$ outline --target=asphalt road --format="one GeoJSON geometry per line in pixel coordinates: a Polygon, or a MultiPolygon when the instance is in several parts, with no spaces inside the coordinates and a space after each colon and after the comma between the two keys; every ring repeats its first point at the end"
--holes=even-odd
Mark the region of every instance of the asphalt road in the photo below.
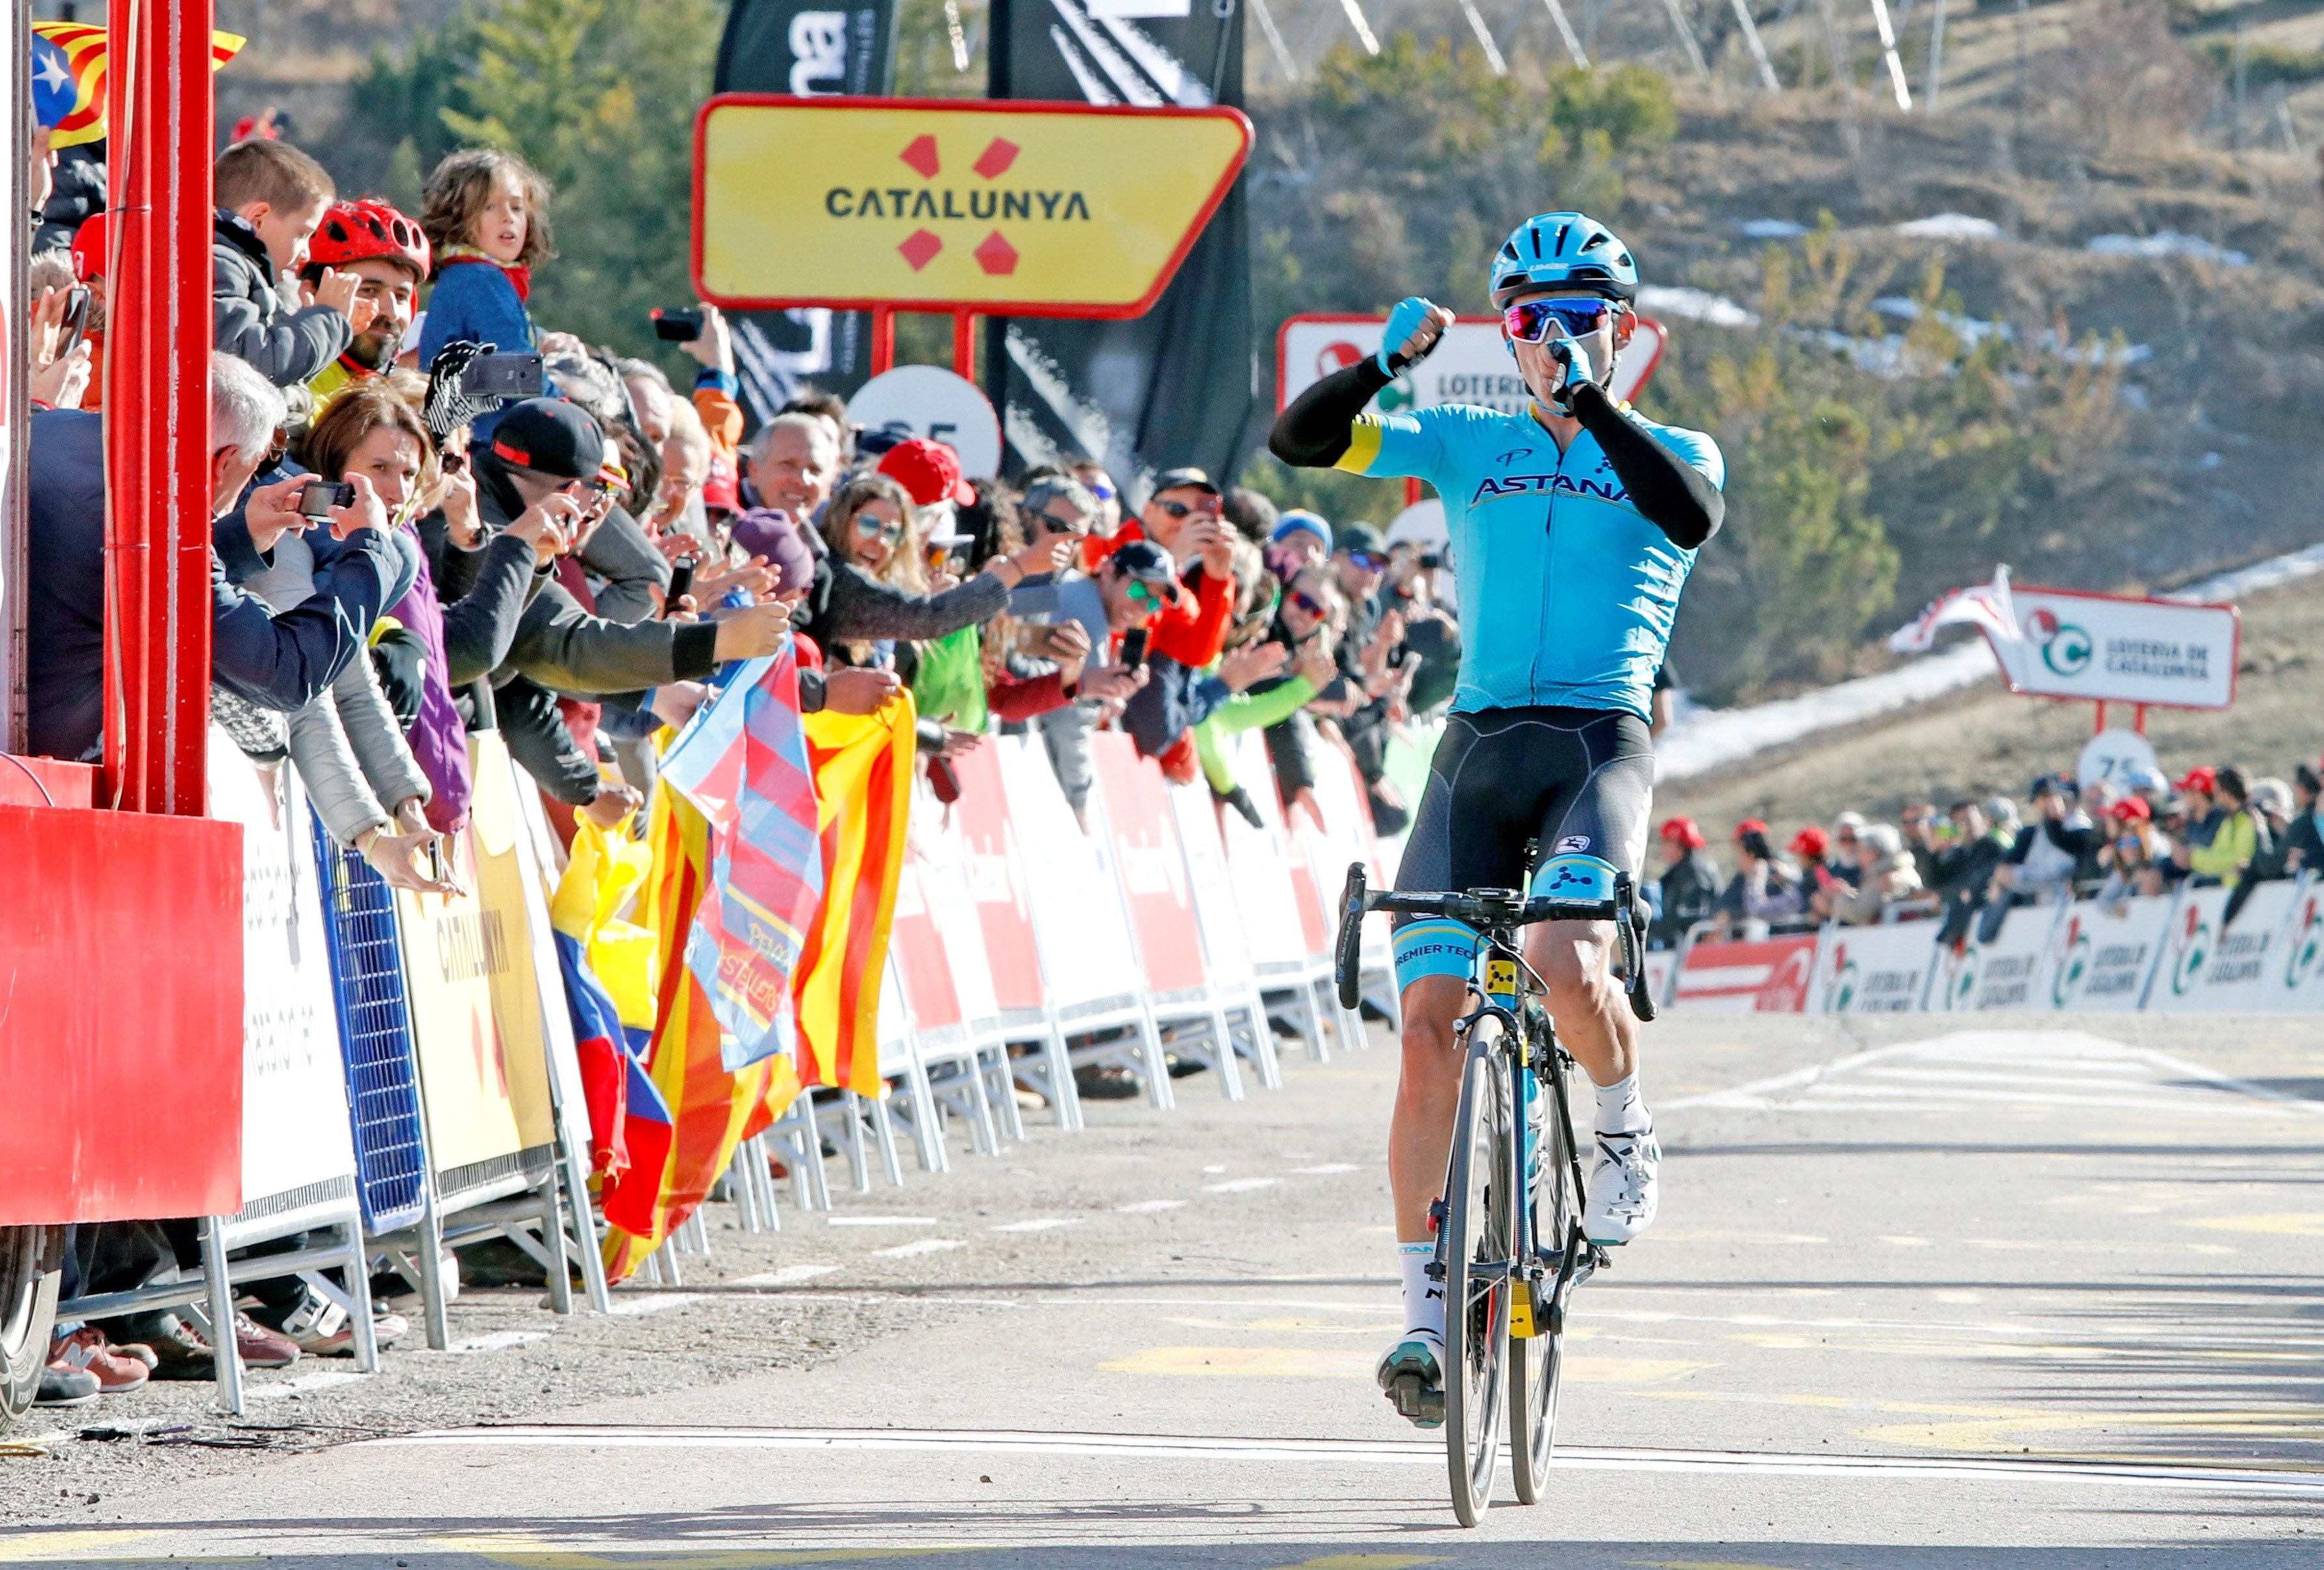
{"type": "Polygon", "coordinates": [[[57,1461],[0,1464],[0,1491],[55,1491],[70,1510],[0,1539],[0,1561],[98,1564],[264,1559],[288,1565],[694,1570],[929,1557],[962,1566],[1401,1568],[1407,1565],[2084,1567],[2172,1562],[2311,1567],[2324,1562],[2324,1035],[2310,1020],[2007,1021],[1968,1031],[1927,1016],[1861,1029],[1797,1018],[1692,1016],[1652,1028],[1647,1078],[1666,1150],[1662,1221],[1580,1294],[1550,1502],[1496,1508],[1474,1533],[1452,1523],[1440,1446],[1398,1421],[1370,1383],[1371,1362],[1398,1326],[1380,1145],[1394,1049],[1286,1067],[1287,1087],[1228,1105],[1207,1077],[1180,1082],[1178,1111],[1093,1104],[1084,1135],[1036,1128],[1024,1146],[840,1201],[829,1218],[789,1212],[774,1239],[721,1230],[678,1290],[625,1290],[621,1334],[489,1296],[455,1306],[455,1331],[511,1337],[453,1368],[441,1353],[396,1353],[382,1378],[289,1390],[319,1433],[338,1399],[363,1399],[370,1438],[285,1456],[144,1447],[92,1506],[71,1497],[99,1445],[65,1440],[57,1461]],[[498,1423],[444,1422],[440,1390],[498,1367],[658,1370],[613,1393],[570,1377],[488,1408],[498,1423]]]}

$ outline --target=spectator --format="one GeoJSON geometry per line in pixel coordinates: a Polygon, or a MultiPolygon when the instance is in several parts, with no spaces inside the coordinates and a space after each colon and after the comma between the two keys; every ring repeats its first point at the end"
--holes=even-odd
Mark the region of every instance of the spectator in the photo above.
{"type": "Polygon", "coordinates": [[[2316,768],[2303,763],[2295,770],[2293,778],[2294,810],[2285,833],[2286,871],[2291,875],[2324,868],[2324,798],[2319,798],[2324,785],[2316,768]]]}
{"type": "Polygon", "coordinates": [[[779,509],[811,525],[828,500],[844,466],[841,446],[833,435],[831,423],[819,416],[796,411],[778,415],[760,430],[752,446],[742,497],[747,505],[779,509]]]}
{"type": "Polygon", "coordinates": [[[1102,465],[1093,458],[1070,459],[1065,466],[1066,473],[1082,485],[1097,502],[1097,510],[1092,520],[1091,531],[1101,538],[1110,538],[1119,531],[1122,522],[1122,510],[1119,489],[1102,465]]]}
{"type": "Polygon", "coordinates": [[[1879,921],[1899,903],[1920,894],[1923,886],[1915,864],[1904,848],[1901,834],[1895,827],[1883,823],[1866,826],[1858,837],[1860,848],[1859,879],[1854,887],[1835,889],[1831,905],[1831,919],[1848,925],[1869,925],[1879,921]]]}
{"type": "Polygon", "coordinates": [[[1264,546],[1269,541],[1278,523],[1278,512],[1274,503],[1262,494],[1246,487],[1235,486],[1228,490],[1223,499],[1222,511],[1224,520],[1245,540],[1256,545],[1264,546]]]}
{"type": "Polygon", "coordinates": [[[353,337],[345,351],[309,383],[318,410],[355,382],[392,371],[411,324],[419,290],[426,282],[431,262],[431,245],[418,224],[383,201],[340,202],[327,209],[309,243],[308,259],[300,274],[306,285],[318,290],[333,271],[352,274],[357,281],[355,300],[356,315],[368,314],[367,324],[353,337]]]}
{"type": "Polygon", "coordinates": [[[1767,826],[1759,819],[1745,819],[1733,831],[1738,868],[1721,894],[1716,915],[1724,931],[1742,923],[1759,924],[1787,920],[1798,917],[1805,909],[1801,882],[1793,869],[1775,856],[1767,836],[1767,826]]]}
{"type": "Polygon", "coordinates": [[[1938,871],[1940,827],[1944,822],[1931,802],[1908,803],[1899,809],[1899,831],[1904,848],[1913,860],[1916,875],[1923,890],[1934,891],[1941,881],[1938,871]]]}
{"type": "Polygon", "coordinates": [[[314,160],[284,142],[256,140],[236,143],[219,156],[214,168],[213,328],[216,347],[252,364],[270,383],[285,387],[309,382],[346,350],[369,313],[355,304],[361,281],[353,273],[327,269],[312,284],[300,283],[301,309],[285,312],[277,291],[278,280],[304,267],[310,240],[336,193],[330,178],[314,160]]]}
{"type": "Polygon", "coordinates": [[[2208,847],[2227,817],[2216,800],[2217,770],[2208,765],[2191,769],[2176,783],[2173,810],[2182,820],[2178,836],[2176,864],[2183,877],[2190,864],[2189,854],[2193,848],[2208,847]]]}
{"type": "MultiPolygon", "coordinates": [[[[430,365],[446,344],[461,340],[493,344],[500,354],[536,353],[540,346],[527,307],[533,268],[555,255],[549,215],[550,191],[544,179],[514,154],[496,149],[465,149],[447,155],[429,177],[423,191],[421,226],[434,246],[436,278],[417,350],[420,365],[430,365]]],[[[488,441],[505,411],[493,411],[476,417],[472,436],[479,445],[488,441]]]]}
{"type": "Polygon", "coordinates": [[[1858,885],[1865,858],[1858,838],[1868,823],[1862,814],[1850,810],[1842,812],[1835,817],[1828,843],[1828,853],[1823,858],[1824,865],[1831,877],[1853,888],[1858,885]]]}
{"type": "Polygon", "coordinates": [[[1978,941],[1992,942],[2010,909],[2070,896],[2071,887],[2094,876],[2098,835],[2087,815],[2080,810],[2075,781],[2062,775],[2045,775],[2034,781],[2031,793],[2034,820],[2019,830],[2008,853],[1994,869],[1992,891],[1978,922],[1978,941]]]}
{"type": "Polygon", "coordinates": [[[2015,845],[2016,836],[2015,808],[2007,799],[1995,797],[1981,804],[1972,800],[1955,801],[1948,811],[1954,827],[1953,844],[1938,856],[1936,891],[1944,903],[1943,925],[1937,938],[1941,944],[1957,944],[1967,937],[1977,913],[1982,910],[1992,884],[1994,872],[2015,845]]]}
{"type": "Polygon", "coordinates": [[[2171,844],[2153,822],[2152,809],[2141,795],[2132,794],[2116,802],[2107,811],[2111,836],[2098,849],[2097,861],[2105,877],[2096,898],[2116,910],[2134,897],[2158,897],[2167,891],[2163,866],[2171,858],[2171,844]]]}
{"type": "Polygon", "coordinates": [[[1657,883],[1657,914],[1649,936],[1654,945],[1676,948],[1694,924],[1712,919],[1720,897],[1719,872],[1707,853],[1707,840],[1693,818],[1675,816],[1663,823],[1658,834],[1670,858],[1657,883]]]}
{"type": "Polygon", "coordinates": [[[2246,775],[2233,765],[2197,772],[2210,774],[2212,810],[2208,816],[2209,832],[2199,845],[2178,846],[2173,858],[2198,885],[2233,884],[2257,856],[2270,849],[2272,840],[2266,825],[2251,801],[2246,775]]]}
{"type": "Polygon", "coordinates": [[[1333,543],[1331,527],[1320,515],[1304,509],[1292,509],[1282,513],[1270,539],[1269,567],[1284,578],[1305,568],[1319,567],[1331,557],[1333,543]]]}
{"type": "Polygon", "coordinates": [[[808,385],[801,387],[798,393],[779,410],[777,419],[788,415],[803,415],[821,420],[831,433],[844,465],[856,444],[856,429],[850,420],[845,400],[835,392],[808,385]]]}
{"type": "Polygon", "coordinates": [[[1831,838],[1821,828],[1810,825],[1797,833],[1788,848],[1796,864],[1799,886],[1804,912],[1821,920],[1832,919],[1836,900],[1854,886],[1840,876],[1831,862],[1831,838]]]}

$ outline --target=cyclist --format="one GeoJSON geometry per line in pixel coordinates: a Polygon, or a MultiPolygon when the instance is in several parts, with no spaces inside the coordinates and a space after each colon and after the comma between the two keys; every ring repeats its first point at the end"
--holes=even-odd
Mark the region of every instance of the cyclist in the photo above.
{"type": "MultiPolygon", "coordinates": [[[[1632,331],[1638,274],[1629,250],[1604,226],[1577,212],[1550,212],[1519,224],[1495,257],[1490,284],[1505,341],[1534,397],[1526,414],[1452,403],[1388,417],[1363,412],[1374,395],[1430,353],[1454,316],[1426,300],[1408,297],[1391,311],[1380,352],[1314,383],[1276,422],[1269,446],[1287,464],[1430,481],[1444,502],[1456,573],[1462,651],[1457,692],[1397,876],[1398,890],[1517,887],[1582,900],[1610,898],[1617,868],[1640,875],[1650,813],[1652,686],[1694,555],[1722,522],[1723,459],[1708,436],[1645,421],[1605,391],[1615,360],[1632,331]]],[[[1402,919],[1393,944],[1404,1014],[1402,1068],[1388,1146],[1407,1331],[1380,1362],[1379,1381],[1403,1414],[1427,1427],[1442,1421],[1443,1291],[1426,1273],[1462,1071],[1453,1039],[1479,937],[1457,920],[1402,919]]],[[[1526,937],[1526,960],[1542,978],[1559,1037],[1596,1085],[1596,1155],[1585,1186],[1584,1228],[1592,1242],[1619,1245],[1638,1234],[1655,1216],[1658,1150],[1639,1087],[1637,1025],[1612,968],[1617,938],[1610,923],[1537,924],[1526,937]]]]}

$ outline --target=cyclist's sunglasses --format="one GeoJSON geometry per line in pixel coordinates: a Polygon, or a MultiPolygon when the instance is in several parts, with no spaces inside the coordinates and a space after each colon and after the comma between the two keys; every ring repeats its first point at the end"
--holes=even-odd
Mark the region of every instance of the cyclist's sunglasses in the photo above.
{"type": "Polygon", "coordinates": [[[1549,341],[1554,325],[1568,336],[1582,337],[1596,331],[1610,319],[1616,309],[1612,301],[1592,297],[1564,297],[1517,302],[1504,309],[1503,325],[1508,337],[1514,341],[1536,344],[1549,341]]]}
{"type": "Polygon", "coordinates": [[[880,540],[891,546],[900,542],[904,535],[905,526],[901,521],[886,522],[866,513],[858,514],[853,521],[854,529],[858,535],[866,540],[880,540]]]}
{"type": "Polygon", "coordinates": [[[1209,515],[1216,515],[1221,508],[1217,498],[1211,498],[1203,503],[1192,504],[1172,501],[1157,501],[1155,504],[1173,519],[1182,519],[1193,513],[1199,513],[1209,515]]]}

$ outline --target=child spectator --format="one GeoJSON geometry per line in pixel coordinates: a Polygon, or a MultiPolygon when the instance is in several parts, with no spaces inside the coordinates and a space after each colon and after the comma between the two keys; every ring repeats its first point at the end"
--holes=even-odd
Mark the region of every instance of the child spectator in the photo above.
{"type": "Polygon", "coordinates": [[[237,143],[220,155],[214,168],[213,314],[215,347],[248,362],[276,386],[292,386],[313,379],[349,347],[357,329],[355,299],[360,281],[352,273],[327,270],[314,285],[300,284],[300,309],[284,309],[277,282],[305,264],[309,239],[337,194],[331,178],[311,157],[280,141],[255,140],[237,143]]]}
{"type": "MultiPolygon", "coordinates": [[[[458,340],[489,343],[503,355],[538,352],[537,337],[527,309],[533,266],[554,256],[548,211],[550,192],[544,179],[516,156],[495,149],[466,149],[445,157],[424,185],[421,226],[436,251],[436,282],[420,331],[417,359],[425,366],[448,343],[458,340]]],[[[472,440],[487,443],[501,414],[492,411],[474,420],[472,440]]]]}

